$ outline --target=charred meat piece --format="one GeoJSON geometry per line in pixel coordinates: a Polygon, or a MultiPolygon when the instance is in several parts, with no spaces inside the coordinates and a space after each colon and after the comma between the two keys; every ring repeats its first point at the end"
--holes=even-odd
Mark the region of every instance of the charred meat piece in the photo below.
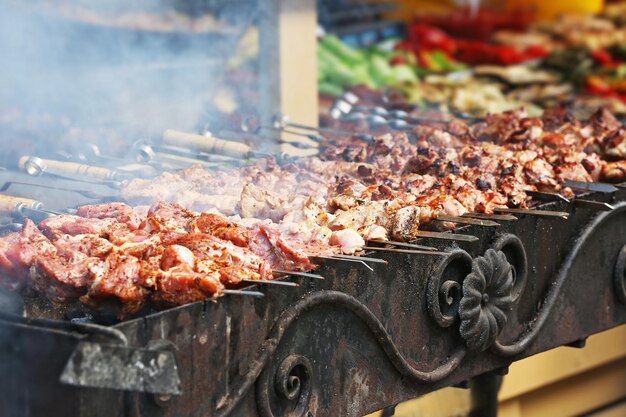
{"type": "Polygon", "coordinates": [[[626,182],[626,160],[620,160],[622,161],[611,162],[607,163],[602,170],[601,179],[603,181],[614,183],[619,183],[626,182]]]}
{"type": "Polygon", "coordinates": [[[196,259],[195,267],[197,272],[204,273],[209,273],[224,267],[235,266],[247,269],[247,274],[250,275],[249,279],[271,279],[271,267],[268,261],[257,255],[250,249],[237,246],[230,242],[219,239],[214,236],[203,233],[190,233],[176,239],[173,243],[184,247],[190,250],[194,255],[196,259]]]}
{"type": "Polygon", "coordinates": [[[263,219],[268,218],[279,222],[287,212],[287,202],[279,196],[253,184],[246,184],[243,188],[241,195],[240,206],[240,213],[243,218],[256,218],[263,219]]]}
{"type": "Polygon", "coordinates": [[[304,253],[297,247],[284,239],[281,235],[279,231],[265,224],[260,224],[251,231],[249,246],[250,250],[263,259],[264,259],[276,269],[290,270],[297,271],[308,270],[312,268],[312,264],[306,253],[304,253]]]}
{"type": "Polygon", "coordinates": [[[52,242],[57,250],[57,255],[69,259],[78,259],[85,256],[92,257],[104,258],[113,250],[114,246],[109,240],[100,237],[96,235],[83,234],[81,235],[63,235],[54,241],[52,242]]]}
{"type": "Polygon", "coordinates": [[[271,158],[257,160],[247,167],[210,171],[197,166],[174,173],[164,173],[155,179],[126,182],[121,193],[130,201],[153,204],[147,213],[119,202],[78,208],[78,216],[65,215],[48,218],[37,227],[27,220],[22,231],[0,238],[0,284],[9,288],[33,288],[56,302],[79,298],[93,308],[116,308],[121,317],[135,314],[149,299],[160,305],[176,305],[219,295],[224,288],[238,288],[243,280],[272,279],[272,269],[311,270],[311,255],[358,252],[368,239],[412,240],[419,229],[444,214],[458,217],[466,213],[492,213],[496,208],[511,207],[527,208],[531,202],[526,191],[549,191],[571,196],[573,191],[563,186],[565,180],[622,182],[626,180],[625,128],[607,110],[599,110],[588,121],[578,121],[563,109],[547,111],[542,118],[529,118],[523,110],[488,116],[484,122],[468,124],[461,120],[417,126],[410,137],[403,133],[383,134],[366,143],[349,137],[337,137],[322,146],[320,155],[281,165],[271,158]]]}
{"type": "Polygon", "coordinates": [[[611,160],[626,159],[626,128],[622,128],[617,130],[605,139],[603,149],[604,156],[611,160]]]}
{"type": "Polygon", "coordinates": [[[9,253],[15,249],[19,244],[20,235],[19,232],[14,232],[0,238],[0,285],[4,288],[11,290],[16,290],[22,287],[27,274],[27,270],[15,264],[11,259],[9,253]]]}
{"type": "Polygon", "coordinates": [[[582,164],[573,162],[565,163],[555,167],[555,173],[559,181],[562,183],[568,180],[586,182],[593,182],[593,179],[582,164]]]}
{"type": "Polygon", "coordinates": [[[352,229],[341,229],[343,230],[334,231],[331,236],[330,240],[330,244],[336,245],[340,247],[342,252],[345,254],[351,255],[357,252],[362,250],[363,246],[365,246],[365,241],[359,233],[352,229]]]}
{"type": "Polygon", "coordinates": [[[117,223],[115,219],[108,218],[106,219],[90,219],[72,215],[59,215],[46,219],[40,223],[39,227],[48,238],[53,239],[57,239],[64,235],[90,235],[105,236],[113,225],[117,223]]]}
{"type": "Polygon", "coordinates": [[[53,244],[42,233],[32,221],[26,218],[22,228],[19,232],[2,238],[3,243],[0,247],[2,250],[0,257],[2,264],[0,269],[3,287],[13,289],[20,289],[28,285],[28,274],[31,267],[38,258],[52,257],[56,256],[57,251],[53,244]]]}
{"type": "Polygon", "coordinates": [[[201,300],[219,294],[224,287],[220,279],[219,266],[210,271],[196,272],[196,257],[192,251],[185,246],[175,245],[166,247],[160,259],[160,265],[155,268],[156,284],[156,292],[152,293],[152,298],[157,304],[168,305],[178,305],[201,300]]]}
{"type": "Polygon", "coordinates": [[[420,224],[429,222],[433,215],[431,207],[410,206],[399,209],[391,220],[390,235],[393,240],[399,240],[408,241],[414,239],[420,224]]]}
{"type": "Polygon", "coordinates": [[[133,256],[113,252],[102,262],[89,265],[88,270],[91,279],[91,283],[85,296],[81,297],[81,301],[92,308],[98,309],[104,306],[108,309],[117,311],[119,316],[123,318],[138,312],[147,302],[149,291],[141,285],[140,269],[141,265],[139,259],[133,256]]]}
{"type": "Polygon", "coordinates": [[[195,264],[195,258],[193,252],[189,249],[183,246],[177,245],[172,245],[167,247],[166,247],[161,255],[160,266],[163,271],[168,271],[174,268],[181,270],[193,271],[195,264]]]}
{"type": "Polygon", "coordinates": [[[157,291],[152,294],[151,299],[156,304],[164,307],[189,303],[206,299],[218,294],[224,289],[224,285],[220,281],[219,273],[215,270],[211,273],[202,273],[173,270],[175,271],[161,272],[158,275],[158,282],[157,291]]]}
{"type": "Polygon", "coordinates": [[[110,203],[93,205],[87,205],[79,207],[76,214],[81,217],[102,219],[109,218],[115,219],[119,222],[127,225],[134,230],[138,229],[142,221],[142,220],[138,213],[131,207],[123,203],[114,202],[110,203]]]}
{"type": "Polygon", "coordinates": [[[61,257],[37,257],[30,271],[30,277],[34,286],[39,293],[48,297],[48,299],[54,302],[68,302],[73,300],[84,294],[93,278],[91,272],[92,270],[100,268],[104,261],[95,257],[84,257],[81,259],[76,259],[61,257]]]}
{"type": "Polygon", "coordinates": [[[195,219],[197,215],[178,204],[159,201],[151,206],[148,212],[147,218],[143,221],[140,228],[145,231],[150,233],[161,232],[173,232],[186,233],[188,228],[189,223],[195,219]]]}
{"type": "Polygon", "coordinates": [[[623,125],[609,110],[603,107],[601,107],[590,116],[588,121],[594,128],[597,132],[608,131],[612,131],[620,129],[623,125]]]}
{"type": "Polygon", "coordinates": [[[201,213],[200,216],[193,221],[190,226],[190,231],[198,231],[204,233],[210,234],[224,240],[230,241],[236,245],[243,247],[247,246],[249,238],[247,230],[242,226],[228,220],[226,217],[211,213],[201,213]]]}

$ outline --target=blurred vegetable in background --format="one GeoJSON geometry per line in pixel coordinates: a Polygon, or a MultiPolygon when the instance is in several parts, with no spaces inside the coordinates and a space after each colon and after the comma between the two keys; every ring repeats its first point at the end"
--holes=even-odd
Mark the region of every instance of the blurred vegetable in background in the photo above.
{"type": "Polygon", "coordinates": [[[544,61],[543,65],[548,68],[557,71],[566,79],[583,88],[585,92],[599,96],[617,98],[626,104],[626,66],[624,50],[621,44],[608,49],[597,49],[592,51],[584,47],[569,48],[555,51],[544,61]]]}
{"type": "Polygon", "coordinates": [[[363,85],[369,88],[376,89],[406,83],[413,83],[418,81],[418,69],[415,58],[408,52],[400,50],[394,50],[395,40],[381,45],[374,45],[366,49],[356,49],[343,42],[335,35],[329,35],[321,38],[318,47],[318,77],[320,92],[324,94],[335,95],[341,94],[347,86],[363,85]]]}

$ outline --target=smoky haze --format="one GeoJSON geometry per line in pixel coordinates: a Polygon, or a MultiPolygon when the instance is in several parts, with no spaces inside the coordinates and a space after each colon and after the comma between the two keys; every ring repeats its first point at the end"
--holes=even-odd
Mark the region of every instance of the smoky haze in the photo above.
{"type": "MultiPolygon", "coordinates": [[[[206,103],[220,80],[223,68],[223,58],[234,49],[236,38],[231,30],[232,16],[214,18],[205,14],[212,5],[208,1],[180,2],[162,0],[142,1],[105,0],[91,1],[22,1],[0,0],[0,53],[2,60],[0,67],[0,111],[16,111],[22,114],[45,114],[54,121],[50,130],[43,124],[34,136],[55,146],[54,134],[60,120],[67,126],[93,128],[114,128],[131,143],[138,139],[138,135],[154,135],[166,129],[194,130],[202,121],[206,103]]],[[[28,131],[38,130],[34,122],[28,131]]],[[[33,148],[42,149],[40,143],[33,148]]]]}

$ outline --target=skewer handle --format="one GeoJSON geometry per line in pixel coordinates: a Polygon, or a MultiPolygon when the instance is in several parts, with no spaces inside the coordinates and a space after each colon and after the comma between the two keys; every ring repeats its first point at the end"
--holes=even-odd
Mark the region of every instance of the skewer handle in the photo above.
{"type": "Polygon", "coordinates": [[[40,209],[44,206],[41,202],[34,200],[26,198],[3,195],[0,195],[0,213],[7,215],[12,215],[19,211],[19,208],[22,206],[33,209],[40,209]]]}
{"type": "Polygon", "coordinates": [[[251,150],[249,146],[245,144],[237,142],[225,140],[213,137],[204,136],[196,134],[181,132],[173,130],[166,130],[162,136],[163,142],[169,145],[183,146],[209,153],[215,153],[239,158],[243,157],[247,157],[251,150]]]}
{"type": "Polygon", "coordinates": [[[82,176],[102,180],[115,180],[118,174],[114,171],[107,168],[77,163],[37,158],[25,156],[19,159],[19,166],[31,175],[40,175],[44,173],[57,174],[69,174],[75,176],[82,176]]]}

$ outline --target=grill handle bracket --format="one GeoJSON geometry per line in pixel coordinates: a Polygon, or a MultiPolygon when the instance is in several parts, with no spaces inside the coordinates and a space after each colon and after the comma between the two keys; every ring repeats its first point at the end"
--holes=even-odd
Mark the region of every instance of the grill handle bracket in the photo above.
{"type": "Polygon", "coordinates": [[[69,359],[60,377],[60,382],[72,386],[114,389],[165,395],[178,395],[182,394],[181,381],[174,352],[168,349],[146,349],[88,341],[80,341],[76,347],[69,359]]]}

